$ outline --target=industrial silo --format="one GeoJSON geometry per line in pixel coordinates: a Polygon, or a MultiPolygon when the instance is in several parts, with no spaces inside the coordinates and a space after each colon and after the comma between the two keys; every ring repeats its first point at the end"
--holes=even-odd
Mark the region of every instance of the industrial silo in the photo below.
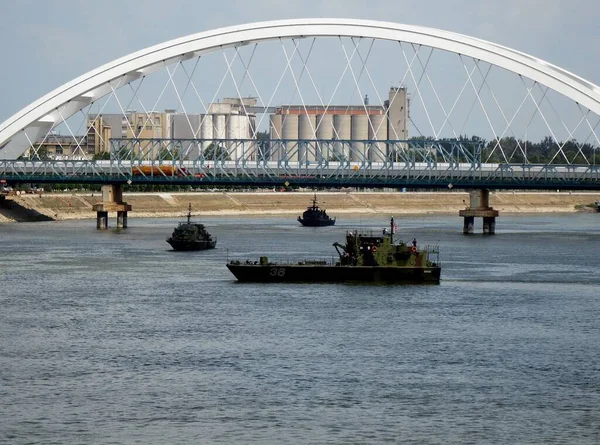
{"type": "MultiPolygon", "coordinates": [[[[213,139],[225,139],[226,135],[226,116],[221,114],[217,115],[213,115],[213,139]]],[[[221,144],[223,143],[219,142],[221,144]]]]}
{"type": "Polygon", "coordinates": [[[363,142],[369,138],[368,129],[369,119],[368,115],[362,114],[355,115],[352,115],[351,122],[351,129],[352,149],[350,155],[350,161],[362,161],[365,157],[365,143],[363,142]]]}
{"type": "Polygon", "coordinates": [[[388,109],[388,139],[393,140],[408,140],[409,100],[407,90],[405,87],[391,87],[389,91],[389,97],[386,102],[388,109]]]}
{"type": "Polygon", "coordinates": [[[226,137],[228,140],[226,144],[229,153],[232,153],[232,160],[239,159],[239,144],[234,140],[240,139],[241,120],[241,116],[236,114],[231,114],[227,116],[226,127],[226,137]]]}
{"type": "Polygon", "coordinates": [[[249,123],[247,115],[231,114],[227,116],[227,130],[228,148],[233,160],[239,160],[247,156],[248,148],[244,140],[249,138],[249,123]]]}
{"type": "MultiPolygon", "coordinates": [[[[333,116],[333,134],[334,139],[339,140],[346,141],[351,139],[351,116],[348,115],[337,114],[333,116]]],[[[348,143],[336,142],[334,145],[334,155],[336,160],[349,160],[349,147],[348,143]]]]}
{"type": "Polygon", "coordinates": [[[212,114],[213,122],[213,141],[212,146],[214,150],[210,157],[213,158],[216,156],[220,155],[219,151],[226,149],[224,140],[226,136],[226,116],[222,114],[212,114]],[[217,150],[220,148],[222,150],[217,150]]]}
{"type": "Polygon", "coordinates": [[[287,141],[284,143],[285,151],[284,157],[289,161],[298,161],[298,152],[297,148],[298,140],[298,115],[292,114],[285,114],[282,118],[282,138],[287,141]]]}
{"type": "MultiPolygon", "coordinates": [[[[370,115],[369,134],[369,141],[385,141],[387,134],[387,122],[386,115],[382,114],[378,115],[370,115]]],[[[377,142],[375,143],[370,143],[368,151],[368,160],[376,162],[380,162],[386,160],[386,146],[385,142],[377,142]]]]}
{"type": "Polygon", "coordinates": [[[315,161],[315,143],[316,115],[302,114],[298,118],[298,137],[301,141],[298,148],[298,158],[300,162],[310,162],[315,161]]]}
{"type": "Polygon", "coordinates": [[[241,130],[240,137],[242,140],[241,148],[243,149],[243,155],[244,159],[249,160],[255,160],[257,147],[256,140],[254,116],[242,115],[241,130]]]}
{"type": "Polygon", "coordinates": [[[200,115],[200,133],[199,138],[203,140],[201,145],[203,151],[212,143],[214,131],[213,133],[213,124],[212,115],[208,114],[200,115]]]}
{"type": "Polygon", "coordinates": [[[316,157],[318,161],[329,159],[333,153],[333,147],[330,141],[334,138],[333,125],[333,115],[329,114],[324,114],[320,115],[317,115],[316,120],[317,125],[316,132],[316,137],[318,140],[316,150],[316,157]]]}
{"type": "Polygon", "coordinates": [[[267,159],[271,160],[276,161],[280,159],[281,143],[276,140],[282,139],[282,115],[278,114],[271,114],[270,117],[270,137],[271,141],[269,149],[269,153],[264,153],[267,155],[267,159]]]}

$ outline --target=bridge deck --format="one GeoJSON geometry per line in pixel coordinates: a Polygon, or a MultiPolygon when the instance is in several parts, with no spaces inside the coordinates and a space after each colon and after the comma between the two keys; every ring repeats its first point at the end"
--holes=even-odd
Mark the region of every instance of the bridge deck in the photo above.
{"type": "Polygon", "coordinates": [[[600,165],[539,165],[444,163],[370,162],[325,162],[319,163],[235,161],[81,161],[67,160],[63,161],[0,161],[0,179],[8,183],[76,183],[100,184],[117,183],[189,185],[298,186],[339,187],[371,187],[446,188],[543,189],[600,190],[600,165]]]}

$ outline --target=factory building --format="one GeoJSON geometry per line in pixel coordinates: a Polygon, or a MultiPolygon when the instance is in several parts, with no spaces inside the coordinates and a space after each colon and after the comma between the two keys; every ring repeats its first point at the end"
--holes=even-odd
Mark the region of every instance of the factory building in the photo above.
{"type": "MultiPolygon", "coordinates": [[[[273,108],[257,106],[257,98],[225,98],[219,102],[209,104],[207,112],[203,114],[191,114],[179,113],[175,110],[143,112],[129,110],[124,114],[89,114],[88,119],[88,130],[78,153],[89,157],[111,151],[110,139],[149,139],[137,145],[136,151],[143,153],[144,157],[157,158],[161,147],[153,141],[159,139],[179,140],[182,145],[178,150],[183,159],[194,160],[202,156],[213,157],[216,150],[232,160],[282,160],[305,162],[316,162],[324,160],[379,161],[389,159],[390,151],[389,140],[408,140],[409,100],[405,87],[392,87],[383,105],[369,105],[366,96],[363,105],[342,105],[320,106],[286,105],[273,108]],[[273,142],[269,144],[257,144],[257,113],[269,113],[269,134],[273,142]]],[[[47,151],[69,157],[74,155],[74,149],[63,149],[59,148],[47,151]]]]}
{"type": "Polygon", "coordinates": [[[171,126],[170,139],[202,139],[201,144],[192,144],[187,151],[189,159],[195,159],[210,147],[222,150],[226,149],[231,159],[255,159],[256,144],[252,141],[256,139],[256,117],[255,108],[257,102],[256,98],[224,98],[222,102],[213,103],[208,106],[208,113],[195,115],[173,114],[171,118],[171,126]]]}
{"type": "Polygon", "coordinates": [[[388,157],[388,140],[408,140],[409,99],[405,87],[394,87],[389,90],[388,98],[382,106],[369,105],[366,96],[364,105],[356,106],[319,106],[289,105],[276,108],[274,113],[270,115],[270,137],[274,140],[282,140],[281,144],[274,144],[269,157],[273,160],[281,159],[285,150],[288,161],[310,162],[319,161],[324,158],[331,159],[383,161],[388,157]],[[334,141],[325,145],[324,141],[334,141]]]}
{"type": "MultiPolygon", "coordinates": [[[[210,147],[222,151],[227,150],[231,159],[251,159],[255,157],[256,144],[249,140],[255,140],[256,124],[256,115],[254,110],[256,98],[226,98],[221,102],[209,104],[207,114],[184,114],[169,109],[162,112],[139,113],[135,110],[130,110],[125,114],[111,114],[89,115],[88,122],[87,143],[92,154],[110,152],[110,139],[202,139],[202,143],[190,142],[181,147],[183,157],[191,160],[196,159],[210,147]]],[[[157,147],[151,142],[142,142],[138,149],[146,153],[150,147],[157,147]]],[[[159,155],[154,152],[153,157],[159,155]]]]}
{"type": "MultiPolygon", "coordinates": [[[[169,114],[155,111],[147,113],[134,110],[128,110],[126,114],[91,114],[88,116],[87,131],[87,142],[90,147],[93,147],[93,154],[106,153],[110,151],[110,139],[130,139],[134,138],[145,139],[162,139],[168,137],[170,130],[170,123],[169,114]]],[[[138,148],[143,151],[149,143],[146,143],[138,148]]]]}

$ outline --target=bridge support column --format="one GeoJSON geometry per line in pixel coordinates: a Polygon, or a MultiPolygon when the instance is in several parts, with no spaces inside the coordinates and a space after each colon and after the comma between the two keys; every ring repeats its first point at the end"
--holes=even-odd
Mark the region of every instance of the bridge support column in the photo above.
{"type": "Polygon", "coordinates": [[[108,228],[108,212],[117,212],[117,228],[127,228],[127,212],[132,210],[132,206],[123,201],[122,192],[122,186],[119,184],[115,184],[111,185],[102,185],[102,203],[96,204],[93,206],[93,210],[97,212],[97,229],[102,230],[108,228]]]}
{"type": "Polygon", "coordinates": [[[470,216],[466,216],[468,217],[464,217],[463,232],[463,234],[472,234],[474,231],[474,217],[470,216]]]}
{"type": "Polygon", "coordinates": [[[102,211],[97,211],[97,229],[100,230],[107,229],[108,227],[108,212],[102,211]]]}
{"type": "Polygon", "coordinates": [[[127,228],[127,211],[118,211],[117,214],[117,228],[127,228]]]}
{"type": "Polygon", "coordinates": [[[483,217],[483,234],[495,234],[495,217],[483,217]]]}
{"type": "Polygon", "coordinates": [[[474,219],[477,217],[483,218],[483,234],[495,234],[495,219],[500,215],[498,211],[489,206],[489,190],[485,189],[475,190],[470,192],[470,201],[469,206],[459,212],[459,215],[464,218],[463,234],[473,234],[474,219]]]}

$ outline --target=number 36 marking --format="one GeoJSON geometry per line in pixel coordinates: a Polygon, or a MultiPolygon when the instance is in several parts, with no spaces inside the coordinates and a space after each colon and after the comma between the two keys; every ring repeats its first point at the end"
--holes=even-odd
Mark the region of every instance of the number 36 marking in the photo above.
{"type": "Polygon", "coordinates": [[[273,277],[277,277],[275,276],[281,277],[285,276],[285,273],[286,269],[284,268],[279,268],[275,267],[270,269],[270,276],[273,277]]]}

